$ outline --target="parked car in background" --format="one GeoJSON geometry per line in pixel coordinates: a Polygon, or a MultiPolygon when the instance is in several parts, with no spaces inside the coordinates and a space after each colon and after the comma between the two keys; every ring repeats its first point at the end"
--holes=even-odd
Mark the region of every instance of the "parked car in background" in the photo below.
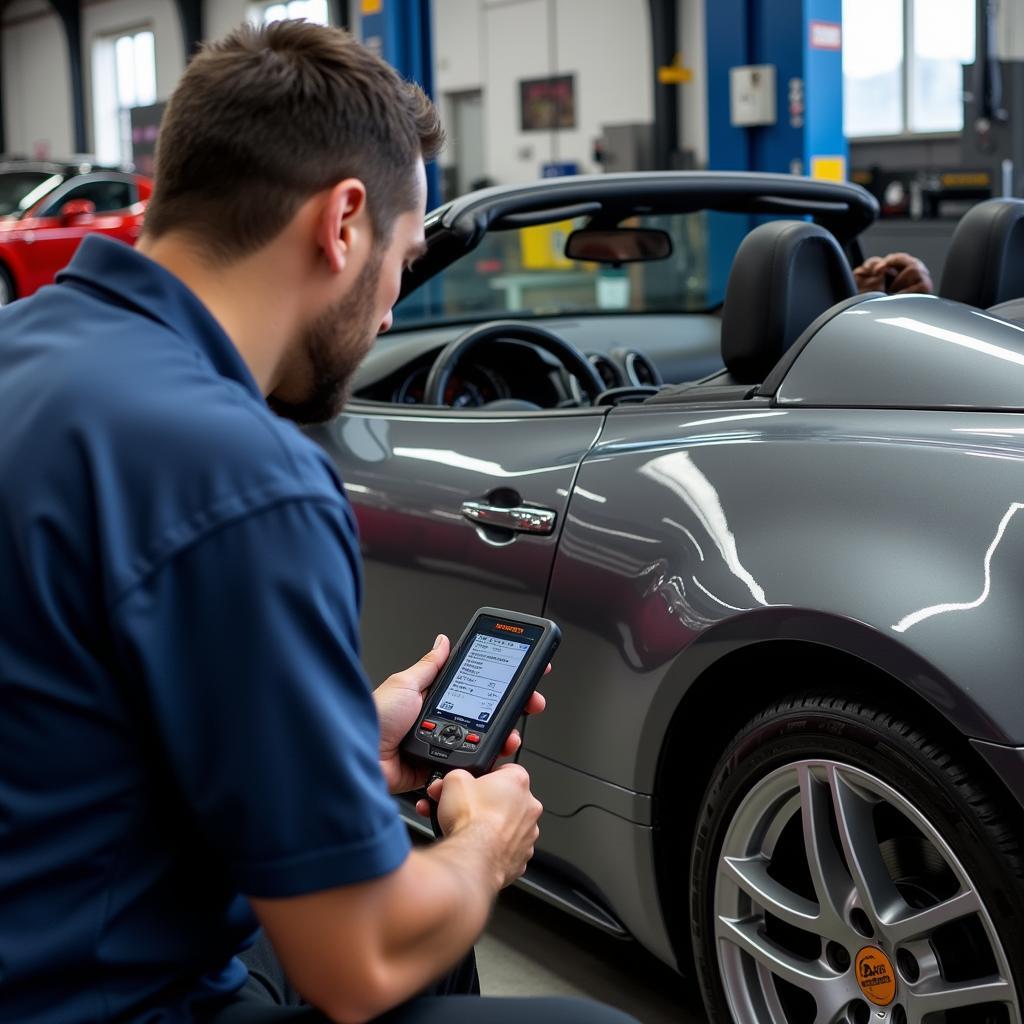
{"type": "Polygon", "coordinates": [[[28,295],[53,280],[57,272],[67,264],[85,233],[98,232],[133,244],[140,233],[145,206],[152,191],[152,181],[140,175],[84,163],[39,162],[24,160],[12,160],[0,163],[0,305],[28,295]]]}
{"type": "MultiPolygon", "coordinates": [[[[428,253],[409,271],[393,328],[365,359],[344,415],[314,433],[338,465],[359,519],[365,564],[364,663],[374,679],[413,659],[438,631],[455,632],[481,604],[551,616],[564,631],[544,714],[526,722],[519,756],[546,811],[523,887],[611,934],[631,937],[678,970],[697,973],[712,1024],[1021,1024],[1024,971],[1024,632],[1024,330],[989,312],[932,296],[857,295],[851,269],[878,204],[858,187],[786,176],[665,172],[557,179],[472,193],[427,216],[428,253]]],[[[999,276],[981,231],[964,264],[999,276]]]]}

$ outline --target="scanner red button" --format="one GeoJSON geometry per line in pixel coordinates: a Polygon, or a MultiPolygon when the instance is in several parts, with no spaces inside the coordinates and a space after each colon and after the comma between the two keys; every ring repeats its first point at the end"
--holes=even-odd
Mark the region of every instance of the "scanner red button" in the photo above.
{"type": "Polygon", "coordinates": [[[432,731],[436,729],[436,723],[430,721],[426,721],[421,722],[421,729],[428,731],[432,731]]]}
{"type": "Polygon", "coordinates": [[[479,743],[480,739],[479,735],[473,733],[469,733],[465,738],[466,742],[473,743],[479,743]]]}

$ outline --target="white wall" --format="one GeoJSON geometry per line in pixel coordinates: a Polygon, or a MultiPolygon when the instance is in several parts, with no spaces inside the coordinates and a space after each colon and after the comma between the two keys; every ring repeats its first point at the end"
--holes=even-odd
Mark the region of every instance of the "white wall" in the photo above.
{"type": "Polygon", "coordinates": [[[706,167],[708,156],[708,120],[705,0],[678,0],[679,50],[683,66],[693,71],[693,81],[679,86],[680,147],[693,149],[698,167],[706,167]]]}
{"type": "Polygon", "coordinates": [[[1024,60],[1024,4],[1019,0],[1002,0],[999,9],[997,19],[996,45],[998,57],[1007,60],[1024,60]]]}
{"type": "Polygon", "coordinates": [[[204,30],[206,38],[213,40],[220,38],[245,21],[249,11],[250,5],[246,0],[207,0],[204,12],[204,30]]]}
{"type": "MultiPolygon", "coordinates": [[[[543,161],[576,160],[584,171],[600,170],[591,158],[593,142],[604,124],[652,121],[653,93],[647,0],[433,0],[437,92],[445,115],[444,94],[481,88],[484,94],[485,152],[489,175],[502,182],[536,179],[543,161]],[[576,74],[577,128],[558,132],[519,132],[519,81],[561,73],[576,74]]],[[[47,0],[13,0],[4,11],[2,40],[7,148],[31,153],[38,144],[58,156],[73,150],[71,103],[63,29],[47,0]]],[[[83,50],[88,125],[91,133],[91,50],[96,37],[128,29],[151,27],[155,34],[158,99],[167,98],[186,63],[174,0],[94,0],[83,6],[83,50]]],[[[680,0],[680,48],[684,64],[695,70],[695,81],[680,88],[681,144],[695,149],[701,161],[707,149],[703,0],[680,0]]],[[[248,15],[249,0],[208,0],[205,12],[206,36],[217,39],[239,24],[248,15]]],[[[1023,24],[1018,33],[1024,46],[1023,24]]]]}
{"type": "Polygon", "coordinates": [[[64,156],[74,151],[70,86],[67,68],[67,54],[63,26],[47,0],[16,0],[4,9],[2,37],[3,92],[7,151],[30,155],[64,156]]]}
{"type": "Polygon", "coordinates": [[[442,102],[446,93],[476,89],[483,90],[487,174],[499,182],[528,181],[539,176],[542,163],[552,160],[575,161],[584,172],[601,169],[592,160],[593,142],[605,124],[649,122],[653,119],[653,94],[647,0],[434,0],[435,85],[442,102]],[[576,128],[557,132],[520,132],[519,81],[570,73],[576,76],[576,128]]]}

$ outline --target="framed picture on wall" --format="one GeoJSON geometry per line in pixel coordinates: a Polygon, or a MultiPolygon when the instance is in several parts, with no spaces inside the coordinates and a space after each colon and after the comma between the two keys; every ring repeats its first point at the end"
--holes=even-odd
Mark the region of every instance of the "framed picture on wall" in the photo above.
{"type": "Polygon", "coordinates": [[[575,74],[554,77],[519,81],[521,131],[546,131],[556,129],[570,129],[576,127],[575,93],[575,74]]]}

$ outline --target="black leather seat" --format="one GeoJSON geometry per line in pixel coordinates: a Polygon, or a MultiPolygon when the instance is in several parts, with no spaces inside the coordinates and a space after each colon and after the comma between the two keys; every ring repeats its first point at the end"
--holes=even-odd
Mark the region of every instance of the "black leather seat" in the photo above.
{"type": "Polygon", "coordinates": [[[986,309],[998,304],[1024,297],[1024,199],[995,199],[979,203],[963,216],[954,233],[942,275],[939,296],[986,309]]]}
{"type": "Polygon", "coordinates": [[[774,221],[759,226],[749,233],[737,251],[727,285],[722,318],[722,356],[727,370],[706,383],[720,385],[761,384],[781,357],[811,322],[833,305],[858,293],[849,263],[834,236],[817,225],[799,221],[774,221]]]}

